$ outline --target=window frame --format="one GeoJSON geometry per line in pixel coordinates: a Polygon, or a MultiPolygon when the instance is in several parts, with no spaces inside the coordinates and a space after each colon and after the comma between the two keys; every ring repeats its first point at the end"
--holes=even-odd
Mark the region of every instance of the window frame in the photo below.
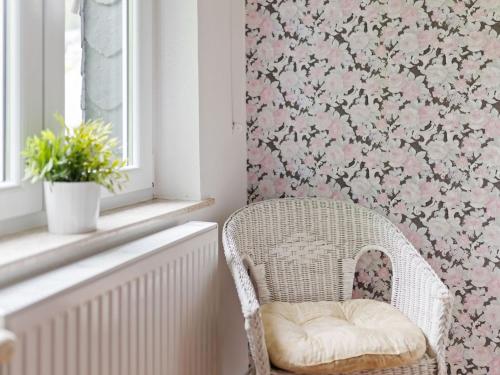
{"type": "Polygon", "coordinates": [[[124,170],[128,172],[129,180],[122,191],[116,194],[109,193],[106,189],[101,188],[101,209],[108,209],[122,206],[153,198],[154,171],[153,160],[153,84],[152,80],[153,62],[153,4],[152,0],[121,0],[127,2],[128,15],[123,16],[129,19],[127,33],[129,37],[126,50],[128,57],[126,63],[127,67],[125,71],[128,77],[127,81],[128,97],[126,98],[128,131],[132,131],[132,156],[124,170]]]}
{"type": "MultiPolygon", "coordinates": [[[[44,128],[56,128],[52,114],[56,112],[64,113],[64,81],[65,77],[64,60],[64,37],[65,23],[64,0],[6,0],[8,7],[7,27],[8,31],[8,87],[7,124],[22,124],[18,127],[7,126],[8,152],[12,157],[8,158],[7,170],[9,179],[5,182],[0,182],[0,223],[10,227],[13,222],[20,231],[24,226],[33,226],[34,217],[40,217],[44,207],[42,183],[32,184],[23,180],[23,162],[20,154],[25,142],[26,137],[38,133],[44,128]]],[[[153,9],[152,0],[127,0],[131,21],[127,34],[132,38],[128,44],[129,58],[129,96],[127,100],[128,113],[131,119],[133,150],[131,164],[125,168],[129,175],[129,181],[123,190],[114,196],[103,188],[101,192],[101,208],[107,209],[131,204],[153,198],[153,141],[152,136],[153,86],[152,81],[153,61],[152,56],[153,22],[153,9]]]]}
{"type": "Polygon", "coordinates": [[[42,210],[43,204],[41,183],[33,185],[23,180],[23,163],[21,152],[25,138],[42,130],[43,113],[43,2],[35,0],[6,0],[6,55],[5,113],[5,135],[6,143],[5,181],[0,182],[0,221],[15,217],[28,215],[42,210]]]}
{"type": "MultiPolygon", "coordinates": [[[[127,32],[129,38],[126,50],[128,56],[126,66],[128,96],[126,100],[127,112],[127,129],[132,132],[132,156],[128,166],[124,168],[128,173],[130,179],[123,191],[117,195],[128,194],[148,190],[152,199],[154,178],[153,173],[153,121],[152,117],[153,109],[153,86],[152,82],[153,60],[152,56],[153,52],[152,44],[153,36],[153,11],[152,0],[121,0],[127,2],[128,15],[124,16],[129,19],[129,26],[127,32]]],[[[103,189],[102,194],[104,207],[116,197],[103,189]]]]}
{"type": "Polygon", "coordinates": [[[5,66],[6,52],[6,45],[5,36],[6,24],[5,26],[6,18],[5,8],[6,0],[0,0],[0,88],[1,92],[0,99],[0,183],[4,181],[6,177],[5,170],[5,160],[6,151],[5,149],[6,145],[5,138],[6,124],[5,113],[6,91],[5,86],[6,70],[5,66]]]}

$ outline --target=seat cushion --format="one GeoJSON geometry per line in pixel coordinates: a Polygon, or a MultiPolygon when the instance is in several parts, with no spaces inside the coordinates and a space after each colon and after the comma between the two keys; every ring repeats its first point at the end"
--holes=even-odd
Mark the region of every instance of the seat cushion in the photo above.
{"type": "Polygon", "coordinates": [[[421,330],[397,309],[388,304],[371,300],[350,300],[343,302],[308,302],[295,304],[279,302],[268,303],[262,306],[262,316],[267,347],[272,364],[284,370],[306,374],[324,374],[345,373],[364,370],[381,369],[406,365],[416,362],[426,353],[426,340],[421,330]]]}

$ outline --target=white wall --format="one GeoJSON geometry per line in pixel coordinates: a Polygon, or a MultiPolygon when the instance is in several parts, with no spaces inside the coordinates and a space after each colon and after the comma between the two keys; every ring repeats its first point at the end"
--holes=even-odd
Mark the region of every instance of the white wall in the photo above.
{"type": "Polygon", "coordinates": [[[156,76],[154,81],[158,89],[155,96],[156,104],[154,128],[160,127],[154,138],[156,156],[155,195],[167,198],[190,199],[199,199],[201,195],[200,176],[199,119],[198,32],[197,0],[155,0],[156,32],[154,64],[156,64],[156,76]]]}
{"type": "MultiPolygon", "coordinates": [[[[244,126],[239,126],[233,132],[232,121],[244,122],[245,83],[244,30],[244,0],[156,0],[156,20],[157,50],[155,120],[158,129],[155,134],[156,150],[170,150],[155,158],[156,180],[160,182],[156,189],[157,196],[176,197],[174,193],[184,191],[183,184],[189,184],[199,176],[199,193],[201,197],[214,197],[216,202],[213,207],[184,217],[178,221],[193,220],[206,220],[218,222],[221,228],[228,215],[246,203],[246,143],[244,126]],[[192,34],[182,36],[183,31],[193,32],[194,28],[192,15],[193,9],[197,9],[197,52],[185,54],[181,52],[195,43],[192,34]],[[183,74],[194,74],[192,65],[194,56],[198,57],[197,65],[198,85],[193,88],[193,75],[186,76],[186,86],[183,86],[183,74]],[[199,156],[184,158],[194,143],[193,138],[199,139],[199,156]],[[199,121],[193,134],[193,113],[198,113],[199,121]],[[191,108],[193,112],[187,113],[185,122],[182,114],[191,108]],[[183,45],[179,39],[184,39],[190,46],[183,45]],[[186,132],[192,135],[183,140],[186,132]],[[237,79],[232,80],[232,71],[237,79]],[[174,62],[177,57],[181,61],[174,62]]],[[[221,249],[219,349],[219,375],[243,375],[247,368],[247,347],[240,310],[233,284],[223,258],[221,249]]]]}

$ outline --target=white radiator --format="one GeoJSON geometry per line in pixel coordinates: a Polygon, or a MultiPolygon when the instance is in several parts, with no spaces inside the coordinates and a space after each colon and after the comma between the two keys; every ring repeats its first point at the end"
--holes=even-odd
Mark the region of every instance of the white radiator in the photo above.
{"type": "Polygon", "coordinates": [[[110,250],[0,291],[0,314],[3,318],[3,326],[16,335],[15,353],[10,363],[0,367],[0,375],[208,375],[216,373],[217,260],[218,244],[216,224],[195,222],[182,225],[110,250]]]}

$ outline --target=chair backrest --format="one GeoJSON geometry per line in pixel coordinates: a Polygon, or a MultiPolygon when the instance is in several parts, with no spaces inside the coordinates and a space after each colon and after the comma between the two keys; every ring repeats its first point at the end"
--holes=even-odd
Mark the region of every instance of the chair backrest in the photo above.
{"type": "Polygon", "coordinates": [[[355,267],[358,257],[366,250],[381,250],[393,260],[397,256],[398,246],[404,237],[398,229],[388,220],[375,212],[348,202],[317,198],[287,198],[270,200],[252,204],[238,211],[229,218],[224,229],[225,238],[233,244],[237,254],[248,268],[261,303],[273,301],[292,302],[315,301],[337,301],[351,298],[355,267]]]}

